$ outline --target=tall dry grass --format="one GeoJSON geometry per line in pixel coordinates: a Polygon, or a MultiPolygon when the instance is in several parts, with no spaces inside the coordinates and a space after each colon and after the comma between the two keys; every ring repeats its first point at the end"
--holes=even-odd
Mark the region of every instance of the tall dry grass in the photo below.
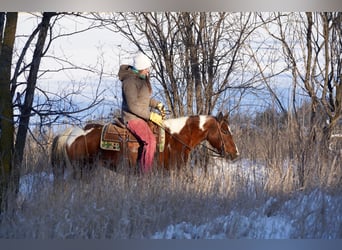
{"type": "MultiPolygon", "coordinates": [[[[13,208],[7,213],[1,215],[0,230],[0,238],[43,238],[64,239],[68,238],[89,239],[132,239],[149,238],[156,232],[161,231],[170,225],[185,221],[196,225],[208,222],[233,210],[246,211],[261,207],[273,196],[275,201],[266,213],[272,214],[292,196],[302,191],[298,183],[298,168],[305,145],[296,136],[297,132],[290,126],[270,126],[258,127],[249,122],[242,126],[240,122],[232,125],[234,134],[242,159],[234,163],[225,163],[214,158],[205,161],[197,160],[191,161],[193,167],[181,173],[172,172],[168,174],[157,172],[147,176],[140,176],[128,174],[124,171],[115,172],[99,167],[93,172],[89,181],[68,180],[54,187],[50,176],[51,170],[46,147],[38,147],[33,143],[29,143],[26,149],[25,160],[22,170],[22,180],[28,179],[29,189],[12,204],[13,208]],[[266,173],[260,177],[260,166],[266,166],[266,173]],[[251,174],[246,175],[247,167],[251,174]]],[[[310,188],[314,187],[327,188],[339,192],[341,176],[340,166],[341,154],[330,154],[330,159],[322,159],[322,155],[311,155],[312,159],[306,161],[307,181],[312,184],[310,188]]],[[[232,229],[227,234],[228,239],[239,234],[232,229]]],[[[193,153],[198,160],[200,150],[193,153]]]]}
{"type": "Polygon", "coordinates": [[[243,203],[245,207],[252,207],[252,203],[248,204],[251,200],[247,191],[238,188],[237,181],[243,186],[243,178],[238,176],[198,174],[190,178],[188,176],[175,173],[168,175],[157,173],[147,176],[139,176],[113,172],[99,167],[90,181],[81,181],[69,180],[55,186],[46,178],[41,178],[34,183],[34,187],[30,190],[30,194],[14,209],[15,216],[9,214],[2,218],[0,233],[1,237],[12,238],[105,238],[131,239],[148,238],[156,232],[162,230],[169,225],[185,221],[193,223],[204,223],[230,211],[243,203]]]}
{"type": "Polygon", "coordinates": [[[241,149],[241,153],[244,157],[255,161],[259,161],[266,165],[269,170],[269,181],[267,189],[276,193],[281,192],[294,192],[300,189],[306,189],[311,190],[318,187],[323,188],[336,189],[340,189],[342,182],[342,169],[340,163],[342,159],[342,148],[340,148],[342,142],[342,138],[333,140],[329,146],[324,143],[323,129],[317,129],[316,133],[315,141],[313,141],[305,126],[299,127],[295,121],[291,120],[282,121],[281,118],[273,118],[265,117],[259,126],[255,125],[255,120],[244,120],[243,123],[235,124],[234,128],[236,140],[241,149]],[[304,185],[300,180],[300,173],[303,173],[304,185]]]}

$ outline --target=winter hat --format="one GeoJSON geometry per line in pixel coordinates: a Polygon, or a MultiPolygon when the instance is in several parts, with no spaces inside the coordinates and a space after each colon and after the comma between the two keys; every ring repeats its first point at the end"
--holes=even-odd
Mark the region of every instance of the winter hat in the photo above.
{"type": "Polygon", "coordinates": [[[151,67],[151,62],[149,58],[141,52],[140,52],[134,57],[133,62],[133,66],[138,70],[143,70],[151,67]]]}

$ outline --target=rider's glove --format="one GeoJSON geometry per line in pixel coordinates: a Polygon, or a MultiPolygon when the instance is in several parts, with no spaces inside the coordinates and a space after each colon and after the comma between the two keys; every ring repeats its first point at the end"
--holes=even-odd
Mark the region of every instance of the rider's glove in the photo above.
{"type": "Polygon", "coordinates": [[[150,120],[156,124],[160,126],[163,126],[163,120],[162,116],[154,112],[151,112],[150,115],[150,120]]]}

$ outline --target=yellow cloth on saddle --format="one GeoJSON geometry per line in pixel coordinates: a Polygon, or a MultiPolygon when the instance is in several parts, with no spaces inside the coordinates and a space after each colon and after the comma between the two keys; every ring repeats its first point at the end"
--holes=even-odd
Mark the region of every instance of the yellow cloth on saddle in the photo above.
{"type": "Polygon", "coordinates": [[[161,127],[159,127],[159,135],[158,146],[157,144],[159,152],[163,152],[164,151],[165,141],[165,129],[161,127]]]}

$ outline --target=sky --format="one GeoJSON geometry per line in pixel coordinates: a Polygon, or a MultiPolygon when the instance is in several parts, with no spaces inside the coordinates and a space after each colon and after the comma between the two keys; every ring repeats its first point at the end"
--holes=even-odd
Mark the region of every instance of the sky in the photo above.
{"type": "MultiPolygon", "coordinates": [[[[107,74],[112,75],[116,75],[120,63],[119,58],[124,62],[128,60],[121,55],[123,49],[127,48],[127,44],[121,36],[105,29],[92,29],[88,31],[68,36],[60,37],[53,41],[48,51],[48,55],[64,58],[70,62],[81,67],[83,66],[98,67],[99,63],[103,63],[104,71],[107,74]]],[[[87,27],[88,23],[81,19],[76,19],[72,17],[62,17],[54,27],[53,36],[63,35],[69,33],[81,30],[87,27]]],[[[26,13],[20,13],[18,22],[17,35],[30,34],[37,24],[37,19],[30,14],[26,13]]],[[[70,80],[70,76],[73,76],[75,79],[84,77],[84,72],[80,71],[73,71],[72,75],[67,75],[62,73],[56,74],[53,75],[53,80],[70,80]]],[[[59,66],[52,59],[44,58],[42,61],[42,69],[53,69],[59,66]]],[[[22,46],[22,42],[17,45],[22,46]]]]}
{"type": "MultiPolygon", "coordinates": [[[[38,79],[37,86],[48,92],[55,93],[66,92],[71,89],[81,90],[81,94],[76,96],[78,102],[82,108],[94,99],[98,91],[102,93],[101,95],[104,99],[103,104],[95,110],[91,110],[91,113],[108,113],[110,108],[119,106],[120,102],[117,97],[121,97],[121,91],[117,75],[120,63],[131,63],[131,55],[124,52],[129,49],[129,44],[120,35],[105,29],[96,29],[67,36],[61,36],[52,42],[47,54],[42,60],[40,69],[50,71],[38,79]],[[80,67],[94,70],[94,72],[73,69],[60,71],[61,68],[70,67],[73,65],[80,67]],[[65,61],[56,61],[55,57],[65,61]],[[104,72],[100,79],[100,71],[104,72]]],[[[34,15],[40,15],[40,13],[19,13],[17,32],[16,48],[20,51],[27,39],[40,20],[34,15]]],[[[53,36],[61,35],[81,30],[87,27],[88,23],[81,19],[77,19],[70,17],[62,17],[54,27],[53,36]]],[[[32,59],[32,50],[31,53],[26,59],[27,63],[32,59]]],[[[129,50],[133,52],[134,48],[129,50]]]]}
{"type": "MultiPolygon", "coordinates": [[[[80,94],[75,97],[81,108],[92,102],[99,91],[104,99],[103,103],[95,110],[91,110],[89,116],[96,114],[107,115],[112,108],[119,109],[121,104],[121,84],[117,76],[119,65],[131,62],[136,49],[119,34],[105,29],[95,28],[88,31],[66,36],[63,35],[84,29],[89,26],[89,22],[83,19],[67,16],[60,19],[54,27],[52,34],[54,37],[60,36],[53,41],[48,51],[47,56],[42,59],[41,66],[41,70],[47,70],[50,72],[45,74],[39,79],[37,84],[39,88],[52,93],[68,92],[71,89],[81,90],[80,94]],[[66,70],[60,71],[61,68],[69,67],[72,65],[89,69],[94,69],[94,72],[82,70],[66,70]],[[100,70],[104,72],[100,79],[100,70]],[[58,62],[56,58],[60,59],[58,62]]],[[[36,17],[39,13],[20,13],[18,22],[16,46],[20,52],[28,35],[30,35],[41,19],[36,17]]],[[[270,100],[266,98],[260,99],[260,97],[252,94],[245,96],[243,101],[247,111],[251,105],[256,105],[256,99],[262,102],[258,108],[268,105],[270,100]]],[[[285,99],[289,98],[288,88],[286,87],[279,90],[282,98],[285,99]]],[[[283,79],[275,83],[278,87],[282,85],[286,86],[286,79],[283,79]]],[[[32,59],[27,56],[27,63],[32,59]]]]}
{"type": "MultiPolygon", "coordinates": [[[[69,60],[75,64],[83,66],[86,65],[95,65],[98,60],[98,57],[103,54],[105,62],[106,72],[111,73],[117,70],[118,66],[118,57],[119,59],[121,49],[127,47],[127,43],[121,36],[106,29],[92,29],[88,31],[68,36],[61,37],[53,41],[49,50],[49,54],[55,53],[58,56],[65,55],[69,60]]],[[[53,36],[63,35],[84,29],[89,25],[85,20],[67,16],[58,20],[58,24],[54,25],[53,36]]],[[[38,13],[20,13],[19,16],[17,31],[17,35],[26,34],[26,35],[30,34],[37,24],[37,18],[32,15],[36,14],[41,15],[38,13]]],[[[63,79],[63,75],[57,75],[55,79],[63,79]]],[[[43,66],[47,62],[43,60],[43,66]]],[[[51,62],[49,66],[51,67],[51,62]]]]}

